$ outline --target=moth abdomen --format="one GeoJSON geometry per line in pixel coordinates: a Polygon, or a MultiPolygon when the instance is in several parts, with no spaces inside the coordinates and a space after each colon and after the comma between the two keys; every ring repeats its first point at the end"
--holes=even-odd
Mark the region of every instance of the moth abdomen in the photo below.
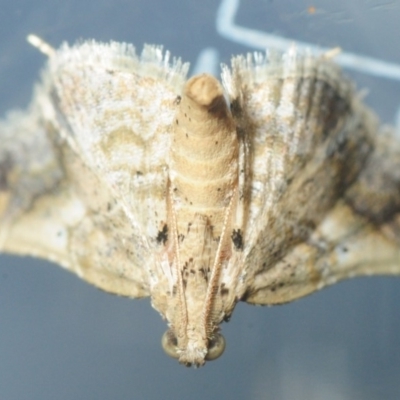
{"type": "Polygon", "coordinates": [[[190,206],[211,207],[226,207],[237,180],[239,145],[234,121],[225,100],[222,86],[213,76],[203,74],[191,78],[184,87],[181,100],[176,115],[172,141],[173,145],[170,150],[172,167],[170,173],[175,191],[176,199],[190,206]]]}

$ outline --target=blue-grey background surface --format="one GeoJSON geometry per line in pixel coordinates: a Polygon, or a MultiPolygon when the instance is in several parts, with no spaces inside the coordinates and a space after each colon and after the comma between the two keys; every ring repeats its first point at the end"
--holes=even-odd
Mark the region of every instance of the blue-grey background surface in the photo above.
{"type": "MultiPolygon", "coordinates": [[[[0,400],[51,399],[208,399],[221,398],[323,400],[350,399],[400,399],[400,278],[366,278],[347,281],[289,305],[267,308],[239,304],[230,323],[222,325],[228,348],[223,357],[198,370],[184,368],[164,354],[160,346],[160,338],[167,326],[146,300],[130,300],[103,293],[56,266],[41,260],[0,255],[0,400]]],[[[162,44],[174,54],[195,64],[201,50],[210,47],[217,51],[221,61],[228,62],[231,55],[253,50],[217,34],[216,16],[220,1],[112,0],[60,0],[54,1],[0,0],[0,112],[2,116],[9,108],[26,107],[45,57],[25,42],[27,33],[35,33],[56,47],[64,40],[71,42],[89,38],[133,42],[140,50],[144,42],[162,44]]],[[[236,20],[238,25],[328,47],[340,46],[345,50],[400,64],[399,36],[400,2],[384,0],[278,0],[242,0],[236,20]]],[[[386,123],[394,123],[400,100],[400,82],[350,72],[359,88],[366,88],[366,100],[386,123]]]]}

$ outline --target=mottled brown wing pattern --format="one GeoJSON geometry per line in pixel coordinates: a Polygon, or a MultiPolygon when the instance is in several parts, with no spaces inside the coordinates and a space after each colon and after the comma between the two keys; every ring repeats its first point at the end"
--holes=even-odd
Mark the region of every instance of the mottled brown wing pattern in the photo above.
{"type": "Polygon", "coordinates": [[[138,298],[149,294],[149,276],[145,267],[155,265],[154,254],[149,250],[156,242],[159,227],[165,219],[167,178],[166,155],[168,148],[168,128],[174,115],[175,102],[187,68],[178,61],[171,66],[159,47],[146,47],[139,59],[132,46],[121,44],[100,45],[91,42],[69,48],[65,45],[51,56],[41,84],[37,87],[33,102],[28,113],[14,113],[0,125],[1,144],[0,153],[0,215],[1,221],[0,250],[9,252],[39,256],[60,263],[86,280],[107,291],[138,298]]]}
{"type": "Polygon", "coordinates": [[[69,145],[110,190],[115,198],[120,201],[132,225],[146,238],[155,238],[166,222],[166,191],[168,177],[167,158],[172,123],[176,107],[176,101],[185,80],[187,65],[182,65],[178,59],[171,66],[168,62],[168,53],[164,56],[160,47],[146,46],[140,58],[136,55],[133,46],[117,43],[103,44],[89,42],[70,48],[65,45],[49,61],[49,84],[60,127],[60,135],[65,138],[69,145]],[[149,224],[149,215],[154,218],[155,224],[149,224]]]}
{"type": "Polygon", "coordinates": [[[284,303],[303,296],[339,280],[358,275],[385,274],[400,274],[400,257],[395,230],[400,193],[398,172],[399,146],[397,139],[386,132],[377,135],[377,120],[373,113],[362,104],[352,85],[337,67],[330,60],[297,54],[293,48],[280,63],[272,56],[268,62],[258,56],[254,59],[239,57],[233,60],[233,73],[224,72],[225,81],[239,115],[250,149],[248,169],[253,180],[248,190],[249,225],[245,231],[246,262],[244,266],[247,276],[244,300],[259,304],[284,303]]]}
{"type": "Polygon", "coordinates": [[[70,270],[88,282],[108,292],[129,297],[142,297],[150,295],[148,270],[142,266],[149,264],[151,258],[147,244],[142,237],[133,227],[121,203],[117,201],[111,191],[92,170],[88,168],[76,154],[65,144],[62,148],[62,162],[67,173],[67,180],[74,195],[79,198],[84,208],[84,213],[79,221],[68,232],[68,250],[71,259],[70,270]]]}
{"type": "Polygon", "coordinates": [[[19,112],[11,113],[6,121],[0,123],[0,133],[2,141],[0,152],[0,173],[1,179],[0,200],[0,249],[5,252],[42,257],[60,264],[89,282],[103,289],[117,294],[138,297],[148,295],[148,278],[141,266],[144,251],[139,246],[126,249],[121,241],[133,243],[132,227],[128,223],[116,225],[114,220],[126,221],[126,217],[121,218],[122,211],[113,198],[99,182],[97,177],[92,173],[58,136],[56,127],[46,118],[42,108],[47,109],[52,106],[45,102],[48,97],[42,88],[38,88],[36,98],[28,113],[24,114],[19,112]]]}
{"type": "Polygon", "coordinates": [[[74,252],[84,278],[110,292],[133,297],[148,295],[151,286],[158,283],[160,275],[159,252],[163,250],[159,240],[167,220],[168,172],[168,153],[170,145],[171,128],[177,105],[177,100],[185,79],[187,65],[175,60],[169,64],[169,53],[163,54],[160,47],[146,45],[140,57],[136,55],[133,46],[119,43],[103,44],[88,42],[71,48],[65,45],[49,61],[48,84],[55,116],[59,124],[59,134],[81,163],[71,181],[80,181],[80,169],[84,167],[98,181],[94,184],[81,184],[79,191],[90,213],[73,236],[74,252]],[[91,193],[91,187],[103,192],[101,204],[94,207],[90,204],[100,195],[91,193]],[[83,244],[85,238],[92,238],[89,248],[83,244]]]}

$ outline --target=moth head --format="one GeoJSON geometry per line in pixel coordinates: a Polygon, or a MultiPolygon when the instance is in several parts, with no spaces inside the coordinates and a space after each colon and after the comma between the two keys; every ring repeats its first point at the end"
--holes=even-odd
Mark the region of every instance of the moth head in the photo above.
{"type": "Polygon", "coordinates": [[[212,337],[208,340],[206,348],[194,346],[189,342],[186,348],[181,348],[179,347],[177,338],[173,331],[169,329],[162,335],[162,346],[167,355],[179,360],[179,362],[189,367],[193,365],[197,367],[204,365],[205,361],[211,361],[220,357],[224,352],[226,344],[224,337],[219,333],[214,333],[212,337]]]}

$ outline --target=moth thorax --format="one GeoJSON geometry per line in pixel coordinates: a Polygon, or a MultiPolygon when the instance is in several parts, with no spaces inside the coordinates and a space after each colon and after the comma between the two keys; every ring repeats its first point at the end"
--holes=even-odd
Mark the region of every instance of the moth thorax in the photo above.
{"type": "Polygon", "coordinates": [[[186,84],[183,91],[175,118],[171,151],[171,169],[170,174],[173,193],[178,206],[200,208],[210,208],[219,209],[227,206],[237,181],[238,169],[238,141],[234,122],[225,100],[222,86],[213,76],[202,74],[191,78],[186,84]]]}

